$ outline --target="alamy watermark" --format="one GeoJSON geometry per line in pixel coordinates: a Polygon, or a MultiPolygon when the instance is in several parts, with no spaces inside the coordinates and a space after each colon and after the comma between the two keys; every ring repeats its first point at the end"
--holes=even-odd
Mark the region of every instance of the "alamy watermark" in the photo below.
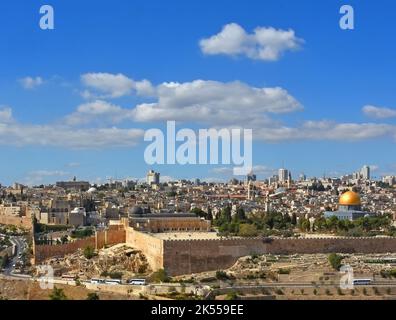
{"type": "Polygon", "coordinates": [[[161,165],[165,164],[170,165],[176,164],[183,165],[215,165],[219,164],[228,165],[235,165],[233,171],[234,175],[239,176],[246,175],[250,173],[252,169],[252,129],[230,129],[226,128],[220,129],[199,129],[197,134],[193,129],[184,128],[176,132],[176,125],[175,121],[167,121],[166,136],[161,129],[150,129],[145,132],[144,141],[152,143],[146,147],[144,155],[145,162],[150,165],[156,164],[161,165]],[[219,154],[219,148],[221,148],[221,160],[219,154]],[[177,147],[177,143],[182,143],[178,146],[177,147]]]}
{"type": "Polygon", "coordinates": [[[42,30],[53,30],[55,29],[54,12],[54,8],[50,5],[43,5],[42,7],[41,5],[39,12],[41,16],[40,18],[39,25],[42,30]]]}
{"type": "Polygon", "coordinates": [[[41,265],[37,267],[37,271],[40,276],[38,279],[39,284],[41,289],[44,290],[52,290],[54,287],[54,270],[52,266],[48,265],[41,265]]]}
{"type": "MultiPolygon", "coordinates": [[[[39,25],[42,30],[55,30],[54,10],[53,6],[47,4],[41,6],[39,11],[40,15],[39,25]]],[[[345,4],[340,7],[339,13],[342,15],[339,21],[339,25],[342,30],[354,30],[354,8],[350,5],[345,4]]]]}

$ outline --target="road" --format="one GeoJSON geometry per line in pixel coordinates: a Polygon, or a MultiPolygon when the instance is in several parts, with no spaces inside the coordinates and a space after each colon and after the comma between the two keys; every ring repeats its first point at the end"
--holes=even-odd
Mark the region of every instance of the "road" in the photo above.
{"type": "Polygon", "coordinates": [[[7,276],[13,275],[13,273],[15,269],[15,264],[20,260],[19,256],[27,249],[27,244],[25,239],[21,236],[10,236],[10,241],[15,247],[15,254],[10,260],[10,261],[4,270],[3,274],[7,276]]]}

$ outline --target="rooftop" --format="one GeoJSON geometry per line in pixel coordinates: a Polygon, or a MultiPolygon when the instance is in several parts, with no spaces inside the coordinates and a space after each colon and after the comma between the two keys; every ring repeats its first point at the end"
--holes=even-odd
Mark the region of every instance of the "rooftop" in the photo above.
{"type": "Polygon", "coordinates": [[[205,240],[216,239],[220,239],[216,232],[196,232],[192,233],[188,232],[168,232],[166,233],[159,233],[151,234],[153,237],[158,238],[164,240],[205,240]]]}

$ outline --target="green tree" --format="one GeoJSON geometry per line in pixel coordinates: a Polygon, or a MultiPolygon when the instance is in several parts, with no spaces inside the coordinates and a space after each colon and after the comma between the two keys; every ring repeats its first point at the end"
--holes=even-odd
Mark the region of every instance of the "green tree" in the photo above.
{"type": "Polygon", "coordinates": [[[291,220],[291,224],[295,226],[297,225],[297,218],[296,213],[293,212],[292,215],[291,220]]]}
{"type": "Polygon", "coordinates": [[[95,255],[95,250],[92,246],[88,246],[84,249],[83,254],[86,259],[92,259],[95,255]]]}
{"type": "Polygon", "coordinates": [[[9,262],[9,258],[7,254],[6,254],[2,257],[0,257],[0,269],[5,268],[9,262]]]}
{"type": "Polygon", "coordinates": [[[238,207],[236,216],[238,220],[242,221],[246,220],[246,216],[245,212],[243,208],[239,208],[238,207]]]}
{"type": "Polygon", "coordinates": [[[252,224],[241,224],[239,228],[239,232],[238,235],[242,237],[254,237],[258,235],[258,231],[256,226],[252,224]]]}
{"type": "Polygon", "coordinates": [[[100,299],[97,293],[88,293],[86,300],[100,300],[100,299]]]}
{"type": "Polygon", "coordinates": [[[224,222],[230,223],[231,221],[231,207],[227,206],[228,207],[224,208],[223,209],[220,216],[221,220],[226,221],[224,222]]]}
{"type": "Polygon", "coordinates": [[[335,270],[339,270],[342,264],[343,257],[335,253],[333,253],[328,256],[328,260],[330,264],[335,270]]]}
{"type": "Polygon", "coordinates": [[[55,287],[54,288],[52,292],[49,296],[50,299],[53,300],[68,300],[68,299],[63,290],[64,289],[62,289],[55,287]]]}
{"type": "Polygon", "coordinates": [[[154,272],[151,276],[151,281],[155,283],[164,282],[168,282],[170,281],[170,277],[168,276],[166,271],[163,269],[159,269],[158,271],[154,272]]]}
{"type": "Polygon", "coordinates": [[[201,209],[199,208],[195,208],[191,210],[191,213],[193,213],[202,218],[205,218],[206,219],[208,214],[201,209]]]}

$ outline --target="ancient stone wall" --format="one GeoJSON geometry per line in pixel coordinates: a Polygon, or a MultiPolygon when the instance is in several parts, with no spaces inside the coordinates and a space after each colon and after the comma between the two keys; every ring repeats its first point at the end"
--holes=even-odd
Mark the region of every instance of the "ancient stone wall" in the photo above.
{"type": "Polygon", "coordinates": [[[49,258],[56,257],[62,257],[66,255],[66,254],[70,254],[75,252],[79,249],[83,249],[89,246],[95,248],[95,237],[92,237],[84,239],[78,240],[67,244],[59,245],[40,245],[34,244],[34,263],[39,264],[49,258]]]}
{"type": "Polygon", "coordinates": [[[298,253],[302,254],[325,253],[381,253],[396,252],[396,238],[333,238],[311,239],[255,239],[198,240],[164,240],[163,251],[164,256],[163,265],[167,272],[171,275],[189,274],[212,270],[221,270],[231,267],[240,257],[253,254],[293,254],[298,253]]]}
{"type": "Polygon", "coordinates": [[[164,267],[163,260],[164,260],[163,247],[163,241],[148,234],[133,230],[132,228],[128,228],[126,232],[126,243],[139,250],[145,255],[151,268],[155,271],[164,267]]]}
{"type": "Polygon", "coordinates": [[[95,232],[95,236],[88,238],[75,241],[67,244],[59,245],[38,245],[34,243],[34,263],[38,264],[49,258],[54,257],[62,257],[67,254],[75,253],[79,249],[83,249],[90,246],[96,249],[100,249],[104,248],[104,247],[126,242],[126,233],[124,229],[113,228],[113,229],[102,231],[95,232]]]}
{"type": "Polygon", "coordinates": [[[21,227],[28,230],[32,229],[32,220],[31,218],[26,216],[18,217],[4,215],[0,215],[0,224],[9,225],[14,225],[18,227],[21,227]]]}

